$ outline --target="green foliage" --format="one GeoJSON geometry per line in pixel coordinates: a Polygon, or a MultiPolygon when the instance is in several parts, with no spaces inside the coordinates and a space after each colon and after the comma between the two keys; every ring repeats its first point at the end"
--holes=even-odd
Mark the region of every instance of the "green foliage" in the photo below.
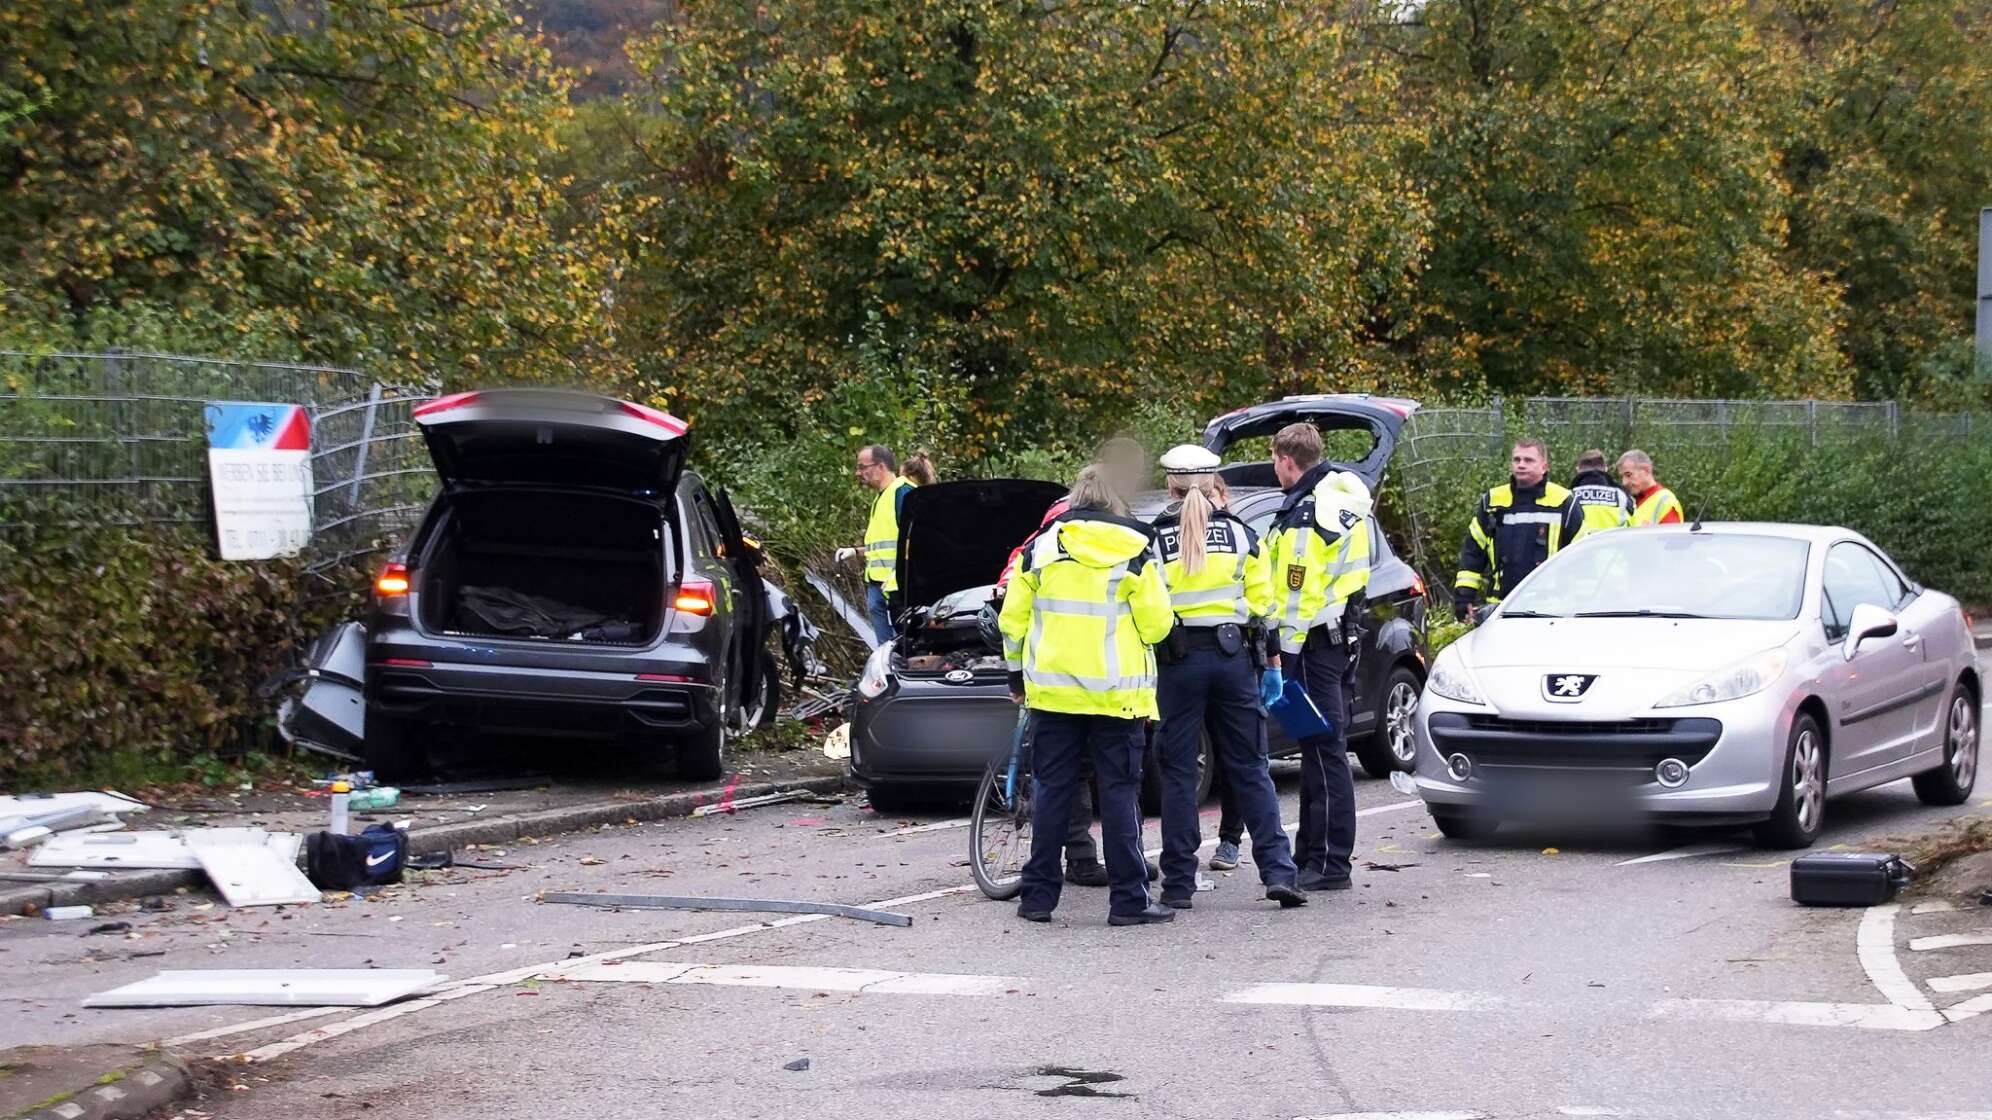
{"type": "Polygon", "coordinates": [[[188,535],[121,529],[86,531],[53,528],[0,539],[0,783],[25,774],[49,782],[95,770],[115,759],[131,772],[144,772],[148,761],[167,768],[200,755],[227,756],[270,744],[269,705],[252,694],[255,687],[288,662],[296,642],[351,605],[325,601],[313,612],[299,612],[299,575],[291,565],[224,563],[210,559],[206,542],[188,535]]]}

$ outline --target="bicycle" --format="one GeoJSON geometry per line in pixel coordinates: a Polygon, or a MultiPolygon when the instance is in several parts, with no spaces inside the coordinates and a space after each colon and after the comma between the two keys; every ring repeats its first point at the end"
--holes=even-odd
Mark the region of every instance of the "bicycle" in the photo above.
{"type": "Polygon", "coordinates": [[[1001,901],[1016,897],[1021,891],[1023,866],[1030,856],[1032,815],[1026,729],[1028,712],[1020,709],[1010,750],[991,759],[979,783],[969,829],[970,867],[975,883],[989,899],[1001,901]]]}

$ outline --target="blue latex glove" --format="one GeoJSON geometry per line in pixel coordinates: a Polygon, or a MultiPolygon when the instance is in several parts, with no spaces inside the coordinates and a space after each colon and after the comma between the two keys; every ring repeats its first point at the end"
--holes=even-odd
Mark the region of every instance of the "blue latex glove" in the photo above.
{"type": "Polygon", "coordinates": [[[1279,699],[1285,685],[1281,669],[1276,666],[1266,668],[1261,675],[1260,697],[1263,704],[1269,707],[1279,699]]]}

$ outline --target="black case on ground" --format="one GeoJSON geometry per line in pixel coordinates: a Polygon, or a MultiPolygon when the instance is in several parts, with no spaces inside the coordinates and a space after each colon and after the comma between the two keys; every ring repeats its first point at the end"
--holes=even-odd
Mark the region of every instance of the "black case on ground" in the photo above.
{"type": "Polygon", "coordinates": [[[1825,852],[1808,854],[1795,859],[1790,865],[1791,897],[1798,904],[1819,906],[1871,906],[1887,902],[1911,879],[1911,866],[1894,854],[1825,852]]]}

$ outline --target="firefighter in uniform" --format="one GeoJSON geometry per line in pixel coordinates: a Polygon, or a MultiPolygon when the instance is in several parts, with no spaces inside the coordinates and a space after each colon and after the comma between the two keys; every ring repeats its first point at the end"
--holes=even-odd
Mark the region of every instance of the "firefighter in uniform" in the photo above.
{"type": "Polygon", "coordinates": [[[1631,523],[1636,526],[1681,523],[1684,519],[1683,507],[1672,490],[1657,483],[1652,458],[1642,450],[1634,449],[1623,453],[1618,464],[1621,483],[1634,498],[1635,510],[1631,523]]]}
{"type": "Polygon", "coordinates": [[[1157,548],[1177,625],[1158,647],[1160,724],[1156,752],[1161,791],[1163,905],[1177,909],[1192,908],[1201,840],[1196,792],[1202,731],[1209,729],[1214,765],[1233,791],[1242,820],[1249,831],[1266,898],[1289,908],[1305,904],[1270,776],[1261,699],[1263,644],[1259,623],[1271,611],[1273,599],[1256,539],[1248,525],[1212,500],[1219,461],[1216,454],[1196,445],[1181,445],[1162,456],[1171,502],[1154,524],[1157,548]]]}
{"type": "Polygon", "coordinates": [[[1579,535],[1584,525],[1582,511],[1569,490],[1547,479],[1548,457],[1544,444],[1528,439],[1513,446],[1510,481],[1482,495],[1462,543],[1455,585],[1455,609],[1464,618],[1477,604],[1498,602],[1542,563],[1579,535]]]}
{"type": "MultiPolygon", "coordinates": [[[[1322,460],[1321,434],[1310,424],[1298,423],[1283,428],[1273,439],[1273,467],[1287,494],[1265,546],[1267,571],[1276,606],[1278,663],[1295,677],[1331,728],[1328,733],[1302,740],[1301,812],[1295,847],[1302,891],[1349,889],[1355,833],[1354,787],[1346,753],[1360,607],[1371,571],[1370,494],[1361,479],[1322,460]]],[[[1282,683],[1278,672],[1268,673],[1265,695],[1277,698],[1282,683]]]]}
{"type": "Polygon", "coordinates": [[[861,449],[856,456],[856,474],[860,483],[878,492],[872,505],[862,548],[841,548],[835,553],[839,563],[861,554],[864,561],[868,615],[876,638],[881,644],[892,639],[891,605],[898,589],[897,577],[900,512],[906,493],[915,488],[914,482],[897,473],[898,463],[890,449],[874,444],[861,449]]]}
{"type": "Polygon", "coordinates": [[[1103,470],[1096,466],[1083,471],[1073,489],[1070,509],[1044,529],[1021,557],[1010,581],[999,621],[1013,697],[1032,711],[1034,795],[1031,855],[1023,870],[1018,915],[1028,921],[1048,922],[1061,891],[1061,855],[1073,799],[1078,795],[1082,754],[1090,757],[1099,788],[1103,852],[1109,880],[1109,922],[1117,926],[1172,921],[1176,911],[1153,903],[1148,893],[1138,800],[1146,722],[1157,718],[1154,644],[1166,638],[1173,624],[1168,591],[1153,553],[1154,533],[1130,517],[1103,470]]]}
{"type": "Polygon", "coordinates": [[[1586,450],[1578,460],[1576,473],[1572,480],[1571,491],[1581,510],[1583,524],[1578,538],[1631,525],[1635,506],[1630,494],[1611,481],[1606,472],[1606,459],[1602,450],[1586,450]]]}

